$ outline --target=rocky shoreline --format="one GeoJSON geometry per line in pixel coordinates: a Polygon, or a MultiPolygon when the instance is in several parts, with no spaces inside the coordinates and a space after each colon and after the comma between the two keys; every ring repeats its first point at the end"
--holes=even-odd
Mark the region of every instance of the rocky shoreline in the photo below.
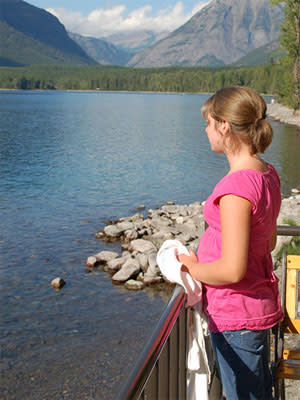
{"type": "MultiPolygon", "coordinates": [[[[87,273],[94,268],[101,268],[110,274],[114,284],[124,284],[127,289],[136,290],[142,289],[146,286],[166,281],[158,268],[156,260],[157,252],[166,239],[177,239],[188,248],[196,251],[200,239],[205,229],[205,223],[203,215],[203,207],[204,203],[196,202],[189,205],[178,205],[170,202],[157,209],[150,209],[146,216],[140,213],[111,222],[96,234],[97,239],[107,242],[120,241],[122,253],[103,251],[87,258],[87,273]]],[[[282,205],[277,224],[282,225],[293,222],[300,226],[300,187],[292,190],[291,196],[282,200],[282,205]]],[[[280,265],[277,256],[283,244],[291,242],[291,237],[280,236],[272,254],[275,266],[280,265]]]]}
{"type": "Polygon", "coordinates": [[[292,109],[278,103],[274,102],[267,105],[267,116],[276,120],[280,122],[300,127],[300,114],[295,114],[293,110],[292,109]]]}
{"type": "Polygon", "coordinates": [[[196,250],[199,240],[205,228],[205,224],[202,210],[204,205],[199,202],[188,205],[176,205],[172,202],[170,202],[155,210],[150,209],[145,217],[141,212],[112,222],[103,229],[96,233],[96,237],[106,242],[120,241],[122,250],[121,256],[117,252],[103,251],[87,258],[87,271],[92,268],[100,267],[111,274],[113,282],[117,284],[123,284],[129,289],[143,289],[146,285],[150,285],[164,281],[156,262],[157,253],[164,240],[176,238],[188,247],[196,250]]]}

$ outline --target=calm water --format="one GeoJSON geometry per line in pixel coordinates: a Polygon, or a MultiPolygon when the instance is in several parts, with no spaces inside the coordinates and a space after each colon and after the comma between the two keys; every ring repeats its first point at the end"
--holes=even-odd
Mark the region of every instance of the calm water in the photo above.
{"type": "MultiPolygon", "coordinates": [[[[163,308],[168,295],[158,289],[150,289],[134,294],[112,284],[107,273],[96,271],[88,275],[85,271],[85,261],[88,256],[104,249],[119,249],[119,245],[105,245],[92,236],[105,225],[103,221],[133,214],[141,203],[149,209],[170,200],[180,203],[188,203],[206,198],[215,183],[225,174],[226,166],[225,158],[210,152],[199,110],[207,95],[186,95],[110,93],[34,92],[0,91],[0,343],[1,347],[0,370],[0,398],[12,400],[70,399],[74,400],[95,399],[114,399],[124,377],[130,368],[163,308]],[[61,275],[68,284],[60,291],[54,291],[50,286],[51,279],[61,275]]],[[[276,166],[282,180],[283,194],[300,183],[300,130],[272,122],[275,132],[274,142],[265,157],[276,166]]]]}

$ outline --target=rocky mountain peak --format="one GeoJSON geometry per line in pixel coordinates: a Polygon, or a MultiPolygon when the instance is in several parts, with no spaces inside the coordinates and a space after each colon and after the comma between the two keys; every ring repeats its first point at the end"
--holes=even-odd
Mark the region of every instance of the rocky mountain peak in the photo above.
{"type": "Polygon", "coordinates": [[[283,17],[283,9],[282,5],[271,6],[269,0],[212,0],[207,6],[202,9],[183,25],[152,47],[137,55],[130,61],[129,65],[139,67],[153,67],[173,65],[183,65],[187,66],[202,65],[222,65],[231,63],[253,50],[270,42],[278,37],[280,23],[283,17]]]}

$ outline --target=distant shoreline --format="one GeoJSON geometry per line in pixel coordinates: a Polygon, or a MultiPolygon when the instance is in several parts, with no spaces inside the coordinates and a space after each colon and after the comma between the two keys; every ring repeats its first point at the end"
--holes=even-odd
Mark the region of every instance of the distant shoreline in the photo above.
{"type": "MultiPolygon", "coordinates": [[[[179,95],[211,95],[215,92],[183,92],[161,91],[149,91],[117,90],[106,90],[100,89],[102,90],[92,89],[55,89],[57,90],[49,89],[28,89],[6,88],[0,88],[0,92],[3,91],[14,91],[29,92],[33,91],[34,92],[43,92],[47,91],[54,92],[63,92],[86,93],[121,93],[144,94],[156,94],[179,95]]],[[[266,96],[272,96],[271,94],[266,96]]]]}
{"type": "Polygon", "coordinates": [[[273,119],[283,123],[293,125],[299,127],[300,127],[300,115],[294,115],[294,113],[292,109],[280,104],[281,103],[270,103],[272,104],[267,104],[267,116],[273,119]]]}
{"type": "MultiPolygon", "coordinates": [[[[181,92],[159,91],[141,91],[119,90],[120,91],[112,90],[92,90],[94,89],[85,90],[63,89],[65,90],[37,89],[27,89],[29,90],[10,88],[0,88],[0,92],[3,91],[17,91],[28,92],[26,91],[42,92],[49,91],[53,92],[84,93],[99,93],[140,94],[151,94],[174,95],[210,95],[215,92],[181,92]]],[[[294,115],[293,110],[279,103],[268,103],[267,106],[267,116],[275,120],[283,123],[292,125],[300,127],[300,115],[294,115]]],[[[273,96],[270,94],[262,94],[265,96],[273,96]]]]}
{"type": "MultiPolygon", "coordinates": [[[[91,93],[118,93],[149,94],[156,94],[179,95],[213,95],[216,91],[208,92],[186,92],[164,91],[149,91],[119,90],[87,89],[30,89],[8,88],[0,88],[0,92],[3,91],[17,91],[28,92],[26,91],[43,92],[47,91],[54,92],[58,92],[91,93]]],[[[266,93],[260,93],[264,96],[274,97],[274,95],[266,93]]]]}

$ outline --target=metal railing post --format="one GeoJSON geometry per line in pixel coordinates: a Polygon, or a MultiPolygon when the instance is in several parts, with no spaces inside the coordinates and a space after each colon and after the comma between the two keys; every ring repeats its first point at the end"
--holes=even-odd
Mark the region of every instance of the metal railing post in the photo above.
{"type": "MultiPolygon", "coordinates": [[[[186,312],[185,307],[186,295],[184,291],[180,286],[176,286],[165,309],[162,314],[157,325],[145,346],[134,368],[125,383],[118,397],[119,400],[132,400],[139,399],[145,388],[144,399],[151,400],[157,400],[164,397],[158,395],[159,392],[168,392],[174,390],[179,390],[185,394],[185,386],[182,390],[182,381],[185,384],[185,372],[183,381],[181,376],[183,372],[182,365],[184,365],[184,373],[185,370],[186,332],[185,314],[186,312]],[[175,381],[170,379],[169,375],[170,367],[170,357],[173,357],[172,363],[174,362],[174,358],[178,361],[173,369],[180,370],[180,374],[177,373],[178,377],[175,381]],[[177,331],[177,340],[175,335],[171,342],[169,340],[171,333],[176,323],[178,324],[177,331]],[[160,360],[163,351],[166,346],[172,348],[172,356],[169,350],[163,356],[160,360]],[[178,354],[173,354],[176,349],[178,354]],[[183,318],[185,322],[179,322],[183,318]],[[167,382],[167,387],[164,383],[167,382]],[[146,384],[148,386],[145,390],[146,384]],[[178,388],[173,387],[174,385],[178,388]]],[[[183,399],[186,397],[179,397],[183,399]]]]}

